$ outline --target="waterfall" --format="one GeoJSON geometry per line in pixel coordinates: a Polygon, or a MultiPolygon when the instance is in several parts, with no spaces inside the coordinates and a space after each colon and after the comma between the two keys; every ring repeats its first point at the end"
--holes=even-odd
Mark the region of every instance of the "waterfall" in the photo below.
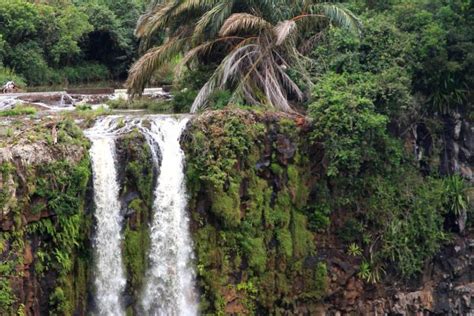
{"type": "Polygon", "coordinates": [[[121,300],[126,283],[122,262],[121,245],[122,218],[120,210],[119,193],[115,162],[115,139],[117,135],[127,133],[136,128],[145,136],[152,152],[152,157],[158,171],[158,176],[154,193],[153,212],[150,233],[149,265],[141,298],[141,315],[169,315],[192,316],[198,314],[198,306],[194,283],[195,275],[192,265],[193,251],[189,227],[189,219],[186,212],[187,202],[184,173],[184,156],[179,141],[188,119],[169,116],[152,115],[140,117],[107,116],[99,120],[94,127],[88,130],[86,134],[92,142],[90,152],[92,160],[97,229],[94,240],[96,301],[98,315],[125,315],[121,300]]]}
{"type": "Polygon", "coordinates": [[[115,136],[109,132],[114,129],[114,117],[107,117],[102,120],[98,121],[94,127],[86,132],[92,143],[90,154],[92,161],[95,210],[96,228],[94,240],[95,270],[95,278],[97,314],[103,316],[124,315],[121,299],[126,283],[122,261],[121,250],[122,235],[121,237],[122,224],[121,207],[119,200],[119,187],[115,162],[115,136]]]}
{"type": "MultiPolygon", "coordinates": [[[[197,296],[194,289],[194,272],[191,266],[193,252],[191,239],[189,231],[189,221],[186,210],[187,201],[184,178],[184,154],[180,146],[179,139],[188,119],[176,119],[164,116],[151,118],[151,126],[147,128],[149,137],[158,144],[161,154],[161,165],[156,187],[154,194],[153,217],[151,228],[151,248],[149,254],[150,266],[145,278],[146,282],[142,298],[142,307],[145,315],[197,315],[197,296]]],[[[156,150],[155,146],[151,146],[152,150],[156,150]]]]}

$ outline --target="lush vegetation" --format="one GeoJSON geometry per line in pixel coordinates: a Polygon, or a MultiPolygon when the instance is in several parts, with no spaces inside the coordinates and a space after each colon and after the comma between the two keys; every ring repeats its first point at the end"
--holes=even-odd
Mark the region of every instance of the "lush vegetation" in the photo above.
{"type": "MultiPolygon", "coordinates": [[[[57,147],[59,151],[54,160],[38,165],[15,165],[11,162],[5,161],[0,166],[0,176],[2,180],[2,193],[0,197],[0,208],[2,212],[2,229],[0,236],[1,275],[0,280],[0,313],[7,315],[22,315],[22,298],[18,297],[18,276],[23,276],[26,267],[32,267],[31,272],[44,286],[44,294],[37,296],[43,308],[57,314],[71,314],[86,310],[88,267],[90,260],[90,248],[88,236],[92,225],[91,216],[85,211],[86,193],[91,172],[87,151],[88,142],[81,131],[72,121],[66,120],[57,124],[58,132],[57,147]],[[74,148],[78,151],[75,157],[68,156],[66,148],[74,148]]],[[[45,139],[49,131],[48,124],[36,127],[36,134],[45,139]]]]}
{"type": "Polygon", "coordinates": [[[214,92],[227,89],[231,89],[231,100],[238,102],[244,101],[249,104],[261,104],[284,111],[292,111],[287,96],[292,93],[296,100],[303,101],[303,92],[285,71],[288,66],[306,78],[306,69],[301,48],[333,24],[339,24],[352,31],[358,33],[360,26],[359,20],[343,6],[315,1],[301,1],[297,2],[281,0],[275,1],[219,1],[215,2],[170,0],[155,3],[139,21],[136,32],[146,47],[152,46],[151,38],[160,32],[166,31],[167,36],[161,45],[149,49],[131,68],[127,84],[131,95],[140,94],[154,72],[160,67],[178,54],[184,54],[182,61],[176,66],[177,80],[179,80],[183,68],[202,58],[209,58],[218,61],[216,68],[193,102],[192,113],[206,105],[214,92]]]}
{"type": "Polygon", "coordinates": [[[144,1],[134,0],[118,0],[45,1],[9,0],[0,3],[0,57],[0,82],[14,80],[21,85],[43,85],[59,84],[64,85],[93,82],[99,80],[121,79],[125,75],[138,47],[133,32],[138,16],[144,9],[144,1]]]}
{"type": "Polygon", "coordinates": [[[287,119],[273,121],[264,115],[243,111],[223,111],[197,120],[189,132],[190,141],[185,144],[188,154],[187,178],[192,196],[191,205],[199,282],[201,290],[201,308],[204,313],[222,315],[231,313],[242,314],[252,314],[257,312],[276,314],[291,310],[304,303],[308,303],[308,308],[323,298],[326,289],[327,273],[325,262],[315,259],[317,246],[310,231],[305,207],[309,197],[309,188],[314,181],[309,172],[311,163],[308,159],[307,147],[303,145],[294,121],[287,119]],[[271,133],[270,140],[264,137],[271,133]],[[235,297],[239,298],[231,303],[235,297]]]}
{"type": "Polygon", "coordinates": [[[472,116],[472,110],[473,64],[473,37],[461,24],[472,24],[474,6],[467,1],[398,1],[376,5],[359,1],[348,4],[361,19],[364,26],[363,37],[356,37],[333,28],[311,54],[315,62],[312,71],[316,80],[306,109],[316,125],[311,136],[313,141],[324,147],[327,183],[332,192],[331,209],[344,220],[334,224],[341,229],[341,237],[348,248],[353,242],[363,251],[365,280],[380,281],[384,272],[396,273],[408,279],[421,271],[425,261],[432,256],[457,228],[446,226],[458,206],[465,212],[468,208],[463,181],[458,175],[444,180],[440,176],[436,158],[446,146],[442,127],[446,118],[461,113],[468,118],[472,116]],[[420,124],[427,127],[432,141],[429,154],[416,161],[412,149],[405,141],[407,131],[420,124]]]}
{"type": "Polygon", "coordinates": [[[429,111],[443,113],[454,108],[466,108],[473,86],[473,38],[468,26],[472,26],[472,4],[468,1],[394,1],[375,6],[372,1],[348,1],[336,4],[322,4],[317,1],[303,1],[290,5],[282,1],[245,1],[241,3],[232,1],[167,1],[156,3],[140,19],[136,32],[145,47],[149,49],[130,70],[128,85],[131,94],[140,93],[154,72],[170,65],[170,61],[181,55],[181,60],[176,67],[175,85],[196,89],[192,110],[204,106],[213,107],[212,97],[215,92],[229,92],[225,102],[253,104],[286,110],[298,108],[302,101],[317,98],[310,88],[332,72],[346,77],[351,85],[357,80],[368,86],[378,84],[368,92],[382,113],[389,115],[408,116],[414,105],[429,104],[429,111]],[[164,39],[155,36],[164,32],[168,35],[164,39]],[[331,23],[344,28],[330,28],[331,23]],[[197,87],[191,87],[199,80],[197,87]],[[182,21],[186,21],[184,29],[182,21]]]}
{"type": "MultiPolygon", "coordinates": [[[[279,271],[272,263],[301,258],[294,251],[295,238],[304,243],[309,229],[314,236],[326,233],[337,235],[338,241],[359,263],[358,277],[369,283],[383,282],[388,274],[404,281],[414,278],[423,270],[424,264],[472,220],[467,195],[468,185],[459,174],[443,178],[439,171],[450,174],[455,171],[440,168],[438,158],[446,146],[445,120],[461,116],[472,120],[473,57],[474,37],[464,26],[473,24],[474,6],[469,1],[396,1],[377,4],[367,1],[347,1],[344,6],[358,16],[363,26],[361,35],[341,28],[322,29],[303,61],[311,79],[307,81],[295,64],[285,63],[285,72],[306,95],[298,103],[297,92],[284,94],[293,108],[311,117],[312,130],[299,137],[310,140],[312,154],[291,160],[302,170],[295,174],[309,174],[313,163],[320,168],[317,183],[296,177],[305,191],[302,205],[294,205],[283,197],[294,171],[292,166],[273,164],[278,154],[270,152],[263,159],[258,147],[273,139],[275,130],[250,121],[235,113],[204,114],[206,122],[194,131],[189,155],[188,176],[194,200],[204,204],[191,206],[196,209],[198,270],[203,293],[204,310],[212,312],[229,312],[226,297],[234,297],[224,285],[250,281],[255,293],[236,294],[246,309],[256,311],[277,312],[278,308],[296,309],[299,295],[294,292],[274,292],[269,280],[285,282],[285,276],[281,275],[266,279],[262,271],[279,271]],[[304,217],[305,227],[297,228],[298,237],[264,217],[267,211],[278,218],[280,201],[286,210],[296,209],[304,217]],[[407,133],[418,126],[428,129],[430,140],[430,151],[415,157],[412,146],[407,143],[407,133]],[[289,293],[293,295],[292,307],[282,304],[289,293]],[[260,178],[277,182],[269,187],[260,178]],[[230,274],[239,271],[238,277],[230,274]],[[299,165],[306,160],[309,165],[299,165]]],[[[258,105],[266,109],[270,104],[279,109],[286,109],[271,100],[254,80],[247,89],[251,97],[258,95],[260,99],[238,98],[240,79],[223,85],[221,79],[232,77],[218,71],[239,71],[238,58],[252,62],[246,54],[259,54],[243,49],[245,44],[219,49],[208,33],[226,36],[239,36],[244,40],[260,29],[256,19],[279,19],[260,7],[256,18],[240,13],[232,17],[231,11],[214,16],[221,8],[216,9],[197,18],[196,29],[208,19],[202,35],[193,46],[180,46],[179,38],[171,38],[145,55],[143,60],[157,58],[149,66],[158,66],[171,50],[184,52],[183,65],[187,63],[186,76],[178,84],[194,90],[194,105],[202,101],[201,97],[215,88],[221,91],[207,105],[214,110],[226,106],[258,105]],[[235,33],[224,33],[232,26],[235,33]],[[241,55],[232,55],[242,47],[241,55]]],[[[259,64],[251,72],[252,76],[267,78],[268,68],[259,64]]],[[[319,246],[311,241],[312,250],[302,256],[310,259],[319,246]]],[[[289,192],[302,194],[300,190],[293,188],[289,192]]],[[[131,71],[139,70],[142,65],[138,64],[131,71]]]]}

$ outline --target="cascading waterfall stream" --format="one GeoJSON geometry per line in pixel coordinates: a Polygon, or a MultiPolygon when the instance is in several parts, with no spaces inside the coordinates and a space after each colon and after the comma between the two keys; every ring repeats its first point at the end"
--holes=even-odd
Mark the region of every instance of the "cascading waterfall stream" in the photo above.
{"type": "MultiPolygon", "coordinates": [[[[189,220],[186,212],[187,200],[183,171],[185,157],[178,141],[189,119],[176,119],[169,117],[156,117],[151,120],[151,126],[148,130],[148,136],[158,145],[161,152],[161,165],[156,187],[153,208],[154,212],[151,229],[151,247],[149,255],[150,266],[146,276],[146,282],[142,298],[142,307],[145,315],[183,315],[187,316],[197,315],[197,297],[194,287],[194,272],[191,266],[193,254],[192,244],[188,226],[189,220]]],[[[151,146],[152,150],[156,150],[155,146],[151,146]]]]}
{"type": "Polygon", "coordinates": [[[95,278],[97,314],[103,316],[124,315],[121,299],[126,284],[121,253],[121,244],[122,240],[121,231],[122,224],[121,207],[119,200],[119,187],[115,162],[115,136],[109,132],[115,128],[115,121],[113,117],[107,117],[97,122],[94,127],[86,132],[92,143],[90,154],[92,161],[95,210],[96,228],[94,242],[95,266],[95,278]]]}
{"type": "Polygon", "coordinates": [[[108,116],[99,120],[93,128],[85,132],[92,142],[91,153],[94,178],[94,198],[96,205],[96,216],[97,226],[94,246],[95,251],[96,275],[95,283],[97,311],[99,315],[125,315],[121,300],[126,284],[121,255],[122,231],[122,218],[120,210],[119,191],[115,165],[115,139],[117,135],[127,133],[136,128],[146,137],[151,149],[154,163],[159,171],[154,194],[153,213],[150,234],[151,245],[149,251],[149,268],[145,276],[145,282],[141,298],[141,315],[173,315],[192,316],[198,314],[198,306],[194,283],[195,275],[192,265],[193,251],[191,237],[189,231],[189,221],[186,210],[187,200],[183,171],[185,158],[179,142],[182,133],[189,119],[155,115],[139,117],[108,116]]]}

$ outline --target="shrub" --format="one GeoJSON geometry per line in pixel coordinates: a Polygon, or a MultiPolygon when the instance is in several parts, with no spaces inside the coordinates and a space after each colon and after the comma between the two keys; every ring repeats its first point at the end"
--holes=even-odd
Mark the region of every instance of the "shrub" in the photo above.
{"type": "Polygon", "coordinates": [[[43,50],[36,42],[30,41],[19,44],[13,48],[11,54],[8,58],[10,67],[14,68],[16,72],[20,73],[26,80],[29,85],[44,85],[50,83],[49,75],[51,70],[43,56],[43,50]]]}
{"type": "Polygon", "coordinates": [[[197,95],[197,90],[192,89],[188,88],[184,88],[184,89],[174,92],[173,102],[173,106],[176,112],[179,113],[189,112],[192,104],[197,95]]]}
{"type": "Polygon", "coordinates": [[[21,106],[16,106],[12,109],[1,111],[0,112],[0,116],[12,116],[27,115],[31,115],[36,113],[37,111],[37,109],[33,107],[29,106],[25,106],[19,105],[21,106]]]}
{"type": "MultiPolygon", "coordinates": [[[[357,175],[364,164],[370,165],[382,161],[378,159],[385,151],[385,145],[388,141],[386,126],[388,118],[375,112],[374,104],[366,95],[367,84],[372,86],[373,82],[366,82],[365,76],[344,74],[328,73],[317,85],[314,90],[315,101],[309,105],[309,111],[314,121],[315,129],[312,135],[313,141],[324,143],[326,159],[330,163],[327,172],[329,176],[336,176],[341,173],[352,175],[357,175]]],[[[392,156],[387,155],[387,159],[392,156]]]]}
{"type": "Polygon", "coordinates": [[[71,66],[65,67],[57,71],[58,76],[61,78],[61,82],[55,82],[60,83],[66,81],[72,84],[86,83],[98,81],[102,81],[109,80],[111,76],[110,72],[106,66],[101,64],[93,63],[84,64],[75,66],[71,66]]]}
{"type": "Polygon", "coordinates": [[[3,67],[0,64],[0,86],[9,81],[14,81],[16,85],[22,88],[26,87],[26,83],[24,78],[13,71],[12,69],[3,67]]]}

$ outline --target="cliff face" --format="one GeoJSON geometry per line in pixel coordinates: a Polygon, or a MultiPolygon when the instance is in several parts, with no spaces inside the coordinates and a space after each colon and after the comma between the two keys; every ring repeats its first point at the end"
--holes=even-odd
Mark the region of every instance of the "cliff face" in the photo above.
{"type": "Polygon", "coordinates": [[[82,135],[82,131],[71,121],[60,122],[46,119],[14,130],[12,135],[5,139],[6,144],[0,151],[0,228],[0,313],[5,315],[18,314],[38,315],[52,313],[64,314],[85,313],[89,275],[88,263],[90,250],[89,233],[92,226],[91,215],[86,209],[90,171],[87,149],[88,143],[82,135]]]}
{"type": "MultiPolygon", "coordinates": [[[[225,109],[193,118],[181,141],[187,156],[186,169],[192,232],[196,257],[196,269],[202,312],[214,314],[280,314],[333,315],[349,313],[378,315],[385,313],[408,315],[419,313],[466,315],[474,312],[474,260],[474,237],[469,220],[463,233],[459,233],[457,217],[442,208],[443,180],[425,176],[429,169],[438,169],[444,172],[459,171],[468,180],[473,166],[471,144],[473,132],[467,120],[443,121],[440,138],[418,125],[405,139],[405,147],[418,158],[399,171],[400,178],[377,179],[376,185],[361,179],[357,188],[346,186],[346,178],[328,178],[323,145],[309,140],[315,127],[303,118],[279,114],[225,109]],[[398,228],[406,234],[408,251],[393,231],[390,235],[380,233],[394,228],[382,224],[399,221],[404,219],[398,228]],[[395,243],[404,256],[392,261],[388,255],[395,243]],[[439,141],[448,143],[444,152],[432,150],[439,141]],[[419,271],[407,277],[402,273],[407,266],[419,271]],[[388,212],[395,206],[400,207],[402,214],[388,212]],[[405,226],[404,221],[416,228],[414,233],[405,226]],[[433,249],[432,257],[424,248],[433,249]]],[[[89,143],[73,121],[44,118],[28,124],[14,124],[13,132],[1,133],[0,172],[0,314],[44,315],[49,314],[84,315],[93,309],[93,282],[92,237],[94,227],[91,174],[88,152],[89,143]]],[[[147,142],[137,131],[117,139],[117,160],[124,225],[122,250],[127,278],[125,301],[128,314],[138,315],[136,308],[146,268],[155,173],[147,142]]]]}
{"type": "Polygon", "coordinates": [[[323,299],[327,282],[328,268],[325,262],[317,257],[317,250],[308,220],[310,188],[316,184],[319,177],[321,157],[306,144],[300,135],[307,132],[308,125],[304,119],[283,116],[275,113],[259,114],[243,111],[225,111],[206,114],[195,119],[183,141],[187,154],[187,174],[191,198],[190,209],[192,213],[194,239],[203,313],[232,314],[275,313],[313,313],[317,307],[317,303],[323,299]]]}
{"type": "MultiPolygon", "coordinates": [[[[5,315],[74,315],[84,315],[95,308],[92,296],[94,290],[93,275],[92,241],[94,221],[93,185],[91,179],[91,169],[88,152],[89,142],[83,135],[82,131],[73,121],[51,118],[29,123],[28,128],[23,124],[13,123],[13,133],[2,139],[4,145],[0,152],[0,314],[5,315]]],[[[117,153],[119,170],[120,196],[124,218],[123,263],[127,272],[126,307],[132,312],[139,295],[146,265],[146,254],[148,247],[148,225],[152,200],[154,172],[149,148],[143,136],[135,132],[117,138],[117,153]]]]}
{"type": "Polygon", "coordinates": [[[137,308],[141,292],[148,261],[147,253],[150,245],[150,225],[152,214],[151,210],[153,201],[154,183],[155,175],[158,171],[153,167],[151,152],[145,139],[137,130],[131,133],[120,137],[117,141],[117,166],[119,171],[120,195],[123,217],[124,215],[123,242],[122,249],[125,269],[127,277],[127,283],[125,297],[125,304],[127,311],[130,315],[139,315],[137,308]]]}
{"type": "Polygon", "coordinates": [[[425,176],[433,170],[439,170],[444,174],[461,173],[468,181],[472,180],[469,171],[473,166],[468,147],[473,133],[468,122],[458,119],[453,130],[448,120],[443,122],[440,135],[431,134],[425,125],[416,127],[404,138],[406,154],[416,158],[401,163],[392,178],[386,174],[359,176],[349,180],[358,186],[348,185],[344,175],[328,177],[326,167],[331,163],[325,159],[324,146],[309,141],[314,128],[302,118],[275,114],[240,111],[223,111],[205,114],[195,119],[182,143],[187,153],[187,169],[199,281],[203,311],[211,313],[336,315],[350,313],[369,315],[391,314],[400,315],[422,314],[465,315],[474,312],[473,237],[470,226],[459,236],[459,223],[447,209],[451,202],[444,200],[446,181],[425,176]],[[402,213],[392,212],[392,208],[399,208],[402,213]],[[437,152],[432,148],[446,148],[437,152]]]}

